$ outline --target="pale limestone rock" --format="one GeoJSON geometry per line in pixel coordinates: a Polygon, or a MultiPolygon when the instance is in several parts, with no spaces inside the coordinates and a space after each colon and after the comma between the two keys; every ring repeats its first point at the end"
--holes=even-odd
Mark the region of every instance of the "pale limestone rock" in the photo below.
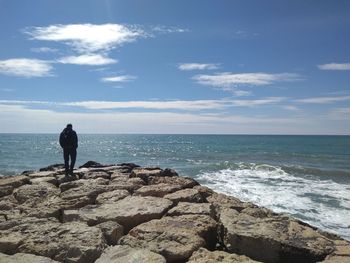
{"type": "Polygon", "coordinates": [[[245,256],[235,254],[231,254],[223,251],[208,251],[208,250],[204,248],[200,248],[199,250],[195,251],[187,262],[188,263],[215,263],[219,262],[226,263],[258,263],[258,261],[253,260],[245,256]]]}
{"type": "Polygon", "coordinates": [[[87,222],[90,225],[94,225],[108,221],[115,221],[124,226],[126,231],[137,225],[150,220],[162,217],[167,210],[172,206],[172,202],[166,199],[155,197],[149,197],[129,196],[114,203],[106,203],[99,206],[87,206],[75,211],[64,211],[64,215],[63,217],[65,222],[69,222],[71,220],[79,220],[87,222]]]}
{"type": "Polygon", "coordinates": [[[167,194],[172,193],[181,189],[181,187],[180,185],[176,185],[160,183],[161,184],[154,185],[150,185],[144,186],[138,189],[134,192],[134,195],[145,196],[151,196],[162,197],[167,194]]]}
{"type": "Polygon", "coordinates": [[[132,248],[128,246],[124,246],[118,245],[119,246],[110,247],[105,250],[101,256],[95,263],[167,263],[164,257],[160,255],[145,249],[132,248]]]}
{"type": "Polygon", "coordinates": [[[204,246],[213,248],[216,243],[216,234],[217,222],[210,217],[205,215],[183,215],[185,216],[169,217],[164,217],[160,219],[154,220],[141,224],[134,228],[125,236],[120,239],[119,244],[140,248],[145,248],[162,255],[166,258],[167,262],[183,261],[189,258],[193,252],[204,246]]]}
{"type": "Polygon", "coordinates": [[[182,189],[183,188],[191,188],[197,185],[199,185],[199,183],[193,179],[188,177],[172,176],[149,176],[148,179],[148,183],[149,185],[163,183],[175,185],[180,185],[182,189]]]}
{"type": "Polygon", "coordinates": [[[15,188],[19,187],[25,184],[29,184],[30,182],[29,177],[25,176],[26,175],[23,175],[19,176],[4,176],[0,177],[0,197],[6,196],[11,194],[15,188]]]}
{"type": "Polygon", "coordinates": [[[209,215],[211,217],[215,219],[215,212],[214,207],[212,204],[208,203],[195,203],[183,202],[179,202],[177,205],[168,211],[167,215],[170,216],[188,215],[195,214],[209,215]]]}
{"type": "Polygon", "coordinates": [[[189,188],[190,189],[185,189],[177,191],[176,192],[165,195],[164,198],[168,199],[174,202],[175,203],[182,202],[186,202],[199,203],[204,201],[198,190],[189,188]]]}
{"type": "Polygon", "coordinates": [[[231,209],[222,209],[220,215],[220,220],[222,224],[222,239],[229,252],[243,254],[253,259],[270,263],[279,262],[313,262],[321,260],[333,251],[333,244],[329,239],[323,236],[313,229],[296,221],[283,217],[278,216],[261,218],[254,217],[244,213],[239,213],[235,210],[231,209]]]}
{"type": "Polygon", "coordinates": [[[60,263],[47,257],[38,256],[31,254],[21,253],[17,253],[13,255],[9,255],[1,253],[0,254],[0,262],[3,263],[60,263]]]}
{"type": "Polygon", "coordinates": [[[124,198],[131,194],[126,190],[113,190],[115,191],[106,192],[99,194],[96,199],[96,204],[110,203],[114,203],[124,198]]]}
{"type": "Polygon", "coordinates": [[[58,261],[86,263],[94,262],[100,255],[106,246],[106,242],[102,232],[98,227],[89,227],[85,224],[78,222],[72,222],[68,224],[62,224],[52,218],[46,219],[42,219],[27,217],[20,220],[8,221],[4,223],[0,223],[0,252],[7,253],[17,253],[19,252],[33,254],[51,258],[58,261]]]}

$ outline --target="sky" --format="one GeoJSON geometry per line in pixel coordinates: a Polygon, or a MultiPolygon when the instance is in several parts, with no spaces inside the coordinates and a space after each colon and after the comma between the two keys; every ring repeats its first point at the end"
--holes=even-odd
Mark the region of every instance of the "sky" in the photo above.
{"type": "Polygon", "coordinates": [[[349,135],[350,129],[350,1],[346,0],[283,0],[225,0],[219,1],[195,0],[138,0],[116,1],[108,0],[34,0],[30,1],[10,0],[0,0],[0,133],[59,133],[69,122],[80,133],[253,134],[314,134],[349,135]]]}

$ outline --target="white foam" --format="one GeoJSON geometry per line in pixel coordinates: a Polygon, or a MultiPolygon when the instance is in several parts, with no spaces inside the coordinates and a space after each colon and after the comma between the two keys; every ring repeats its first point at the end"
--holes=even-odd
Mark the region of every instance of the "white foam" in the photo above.
{"type": "Polygon", "coordinates": [[[244,164],[241,163],[237,165],[237,169],[226,169],[214,172],[204,172],[198,175],[198,180],[202,181],[206,185],[220,192],[238,197],[242,200],[251,202],[271,209],[277,212],[281,212],[288,213],[310,224],[318,227],[324,230],[336,233],[345,238],[350,240],[350,225],[349,221],[350,209],[350,193],[348,185],[335,182],[331,180],[322,180],[314,176],[301,177],[288,174],[279,167],[268,165],[244,164]]]}

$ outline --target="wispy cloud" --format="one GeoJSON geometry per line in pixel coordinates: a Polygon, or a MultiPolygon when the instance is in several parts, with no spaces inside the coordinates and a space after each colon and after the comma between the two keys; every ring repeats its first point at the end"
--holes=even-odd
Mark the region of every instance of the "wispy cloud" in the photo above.
{"type": "Polygon", "coordinates": [[[328,116],[332,119],[335,120],[350,120],[350,107],[347,107],[343,108],[338,108],[332,109],[328,116]]]}
{"type": "Polygon", "coordinates": [[[54,48],[46,47],[39,47],[35,48],[33,48],[29,49],[33,52],[40,53],[53,53],[58,52],[58,49],[54,48]]]}
{"type": "Polygon", "coordinates": [[[179,110],[183,111],[204,110],[218,110],[231,107],[257,107],[267,105],[275,105],[287,99],[283,97],[268,97],[266,98],[251,100],[231,100],[227,99],[213,100],[163,100],[141,101],[86,101],[64,102],[34,101],[8,100],[0,100],[0,103],[4,104],[19,105],[35,105],[68,106],[81,107],[86,109],[95,110],[128,109],[133,109],[137,108],[142,109],[167,110],[179,110]]]}
{"type": "Polygon", "coordinates": [[[37,59],[19,58],[13,58],[15,59],[0,60],[0,73],[2,74],[14,76],[30,78],[33,77],[42,77],[51,76],[52,67],[51,62],[37,59]]]}
{"type": "Polygon", "coordinates": [[[98,25],[94,24],[70,24],[66,25],[58,24],[56,25],[51,25],[47,27],[33,27],[27,28],[23,31],[32,37],[32,39],[49,41],[62,42],[72,46],[77,51],[81,53],[90,53],[98,51],[107,51],[140,38],[148,37],[150,35],[138,26],[130,26],[119,24],[102,24],[98,25]]]}
{"type": "Polygon", "coordinates": [[[219,64],[207,63],[183,63],[178,65],[178,69],[179,69],[183,71],[198,70],[210,70],[217,69],[219,64]]]}
{"type": "Polygon", "coordinates": [[[175,27],[171,27],[159,25],[157,26],[152,26],[151,31],[162,33],[181,33],[190,32],[190,30],[186,28],[175,27]]]}
{"type": "Polygon", "coordinates": [[[101,79],[101,81],[106,82],[127,82],[132,81],[138,78],[136,76],[128,75],[121,75],[119,76],[105,77],[101,79]]]}
{"type": "Polygon", "coordinates": [[[60,63],[66,64],[85,65],[98,65],[96,66],[112,64],[119,62],[115,59],[114,59],[98,54],[83,54],[85,55],[75,56],[71,56],[63,57],[57,60],[60,63]]]}
{"type": "Polygon", "coordinates": [[[268,85],[273,84],[277,82],[296,81],[301,79],[300,75],[292,73],[268,74],[270,73],[241,73],[237,74],[231,73],[219,73],[221,74],[209,75],[197,75],[192,78],[199,84],[222,88],[226,88],[237,87],[241,85],[250,85],[255,86],[268,85]]]}
{"type": "Polygon", "coordinates": [[[350,96],[335,96],[331,97],[319,97],[300,99],[294,101],[301,103],[319,104],[328,104],[342,101],[346,101],[350,100],[350,96]]]}
{"type": "Polygon", "coordinates": [[[318,65],[318,68],[321,70],[350,70],[350,63],[328,63],[330,64],[326,64],[318,65]]]}

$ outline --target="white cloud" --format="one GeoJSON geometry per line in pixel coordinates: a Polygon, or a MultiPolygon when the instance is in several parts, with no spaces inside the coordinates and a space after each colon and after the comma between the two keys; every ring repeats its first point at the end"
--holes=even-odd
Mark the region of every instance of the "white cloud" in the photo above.
{"type": "Polygon", "coordinates": [[[291,111],[297,111],[301,110],[297,107],[293,105],[286,105],[282,106],[283,109],[291,111]]]}
{"type": "Polygon", "coordinates": [[[49,61],[47,61],[36,59],[18,58],[14,58],[16,59],[0,60],[0,73],[13,76],[26,77],[28,78],[33,77],[42,77],[51,76],[52,67],[49,61]]]}
{"type": "Polygon", "coordinates": [[[278,104],[286,98],[278,97],[271,97],[269,98],[260,99],[252,100],[188,100],[160,101],[88,101],[72,102],[64,103],[64,105],[71,106],[77,106],[82,107],[88,109],[92,109],[96,110],[101,109],[121,109],[140,108],[144,109],[171,110],[215,110],[231,107],[254,107],[266,105],[271,105],[278,104]]]}
{"type": "Polygon", "coordinates": [[[350,63],[328,63],[330,64],[326,64],[318,65],[318,68],[321,70],[350,70],[350,63]]]}
{"type": "Polygon", "coordinates": [[[200,63],[183,63],[178,65],[178,69],[179,69],[183,71],[196,70],[211,70],[216,69],[218,68],[218,64],[206,63],[208,64],[200,63]]]}
{"type": "Polygon", "coordinates": [[[172,100],[132,101],[86,101],[64,102],[35,101],[6,100],[0,100],[0,103],[14,105],[44,105],[67,106],[80,107],[91,110],[132,109],[138,108],[139,109],[171,110],[185,110],[189,111],[198,110],[218,110],[231,107],[255,107],[267,105],[275,105],[285,100],[283,97],[268,97],[268,98],[249,100],[230,100],[226,99],[216,100],[172,100]]]}
{"type": "Polygon", "coordinates": [[[302,79],[298,74],[288,73],[273,74],[265,73],[241,73],[237,74],[231,73],[220,73],[222,74],[208,75],[197,75],[193,77],[196,82],[203,85],[207,85],[216,87],[225,88],[236,87],[242,85],[251,85],[255,86],[268,85],[272,84],[276,82],[287,81],[294,81],[302,79]]]}
{"type": "Polygon", "coordinates": [[[236,90],[232,90],[232,93],[236,96],[248,96],[252,95],[252,92],[250,91],[239,90],[235,89],[236,90]]]}
{"type": "Polygon", "coordinates": [[[85,65],[98,65],[96,66],[112,64],[119,62],[117,60],[98,54],[83,54],[85,55],[75,56],[71,56],[63,57],[57,60],[59,63],[66,64],[85,65]]]}
{"type": "Polygon", "coordinates": [[[98,51],[107,51],[127,43],[132,42],[139,38],[148,37],[149,35],[142,29],[136,26],[129,26],[118,24],[102,24],[98,25],[94,24],[70,24],[66,25],[59,24],[55,25],[51,25],[47,27],[40,27],[26,28],[24,32],[30,35],[32,39],[39,40],[62,42],[74,47],[78,52],[85,53],[90,53],[98,51]]]}
{"type": "Polygon", "coordinates": [[[39,47],[37,48],[31,48],[32,53],[33,52],[40,53],[53,53],[58,52],[58,49],[46,47],[39,47]]]}
{"type": "Polygon", "coordinates": [[[336,96],[332,97],[318,97],[310,98],[295,100],[297,102],[302,103],[319,104],[328,104],[342,101],[346,101],[350,100],[350,96],[336,96]]]}
{"type": "Polygon", "coordinates": [[[102,78],[101,81],[106,82],[125,82],[132,81],[138,78],[136,76],[126,75],[121,75],[119,76],[115,76],[102,78]]]}

